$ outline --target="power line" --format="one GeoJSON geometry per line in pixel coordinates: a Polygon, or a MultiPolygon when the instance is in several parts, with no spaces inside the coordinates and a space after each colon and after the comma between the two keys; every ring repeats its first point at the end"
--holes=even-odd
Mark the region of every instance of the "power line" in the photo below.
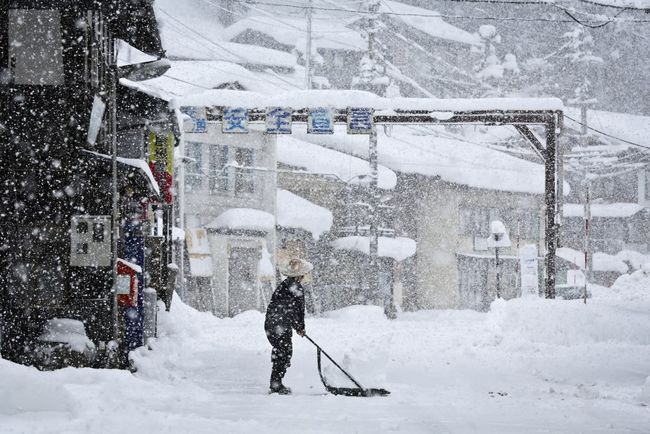
{"type": "Polygon", "coordinates": [[[638,11],[645,11],[646,13],[650,13],[650,7],[637,7],[633,5],[617,5],[609,3],[605,3],[600,1],[590,0],[578,0],[584,3],[598,6],[603,7],[619,9],[633,10],[638,11]]]}
{"type": "MultiPolygon", "coordinates": [[[[589,22],[582,21],[574,17],[569,17],[572,19],[558,19],[538,17],[532,18],[514,17],[478,16],[458,15],[413,13],[384,11],[377,13],[367,11],[342,8],[315,6],[311,9],[334,12],[344,12],[365,15],[385,15],[409,17],[438,18],[491,21],[508,21],[531,22],[576,23],[587,26],[600,27],[615,21],[611,18],[605,21],[601,20],[593,20],[589,22]]],[[[236,0],[242,3],[249,5],[251,4],[302,9],[307,7],[299,5],[282,3],[242,0],[236,0]]],[[[513,2],[490,0],[454,0],[452,1],[478,3],[495,3],[514,4],[512,3],[526,4],[522,2],[513,2]]],[[[648,23],[650,20],[644,19],[616,19],[615,22],[634,23],[648,23]]],[[[530,4],[547,5],[552,7],[556,7],[567,13],[566,8],[557,5],[553,3],[543,2],[530,2],[530,4]]]]}
{"type": "Polygon", "coordinates": [[[621,138],[610,134],[592,127],[565,114],[564,113],[564,117],[599,134],[630,145],[650,150],[650,146],[643,145],[621,138]]]}

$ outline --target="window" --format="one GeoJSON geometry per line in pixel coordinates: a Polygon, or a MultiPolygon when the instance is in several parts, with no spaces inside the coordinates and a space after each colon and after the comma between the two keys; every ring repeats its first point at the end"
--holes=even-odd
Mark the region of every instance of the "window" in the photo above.
{"type": "MultiPolygon", "coordinates": [[[[255,192],[255,176],[253,170],[247,169],[243,169],[237,168],[235,174],[235,194],[242,193],[251,193],[255,192]]],[[[235,157],[235,161],[238,166],[247,167],[253,167],[255,163],[255,152],[253,149],[245,148],[236,148],[235,157]]]]}
{"type": "Polygon", "coordinates": [[[490,214],[487,208],[466,205],[460,207],[460,233],[463,235],[468,235],[486,238],[489,234],[489,222],[490,214]]]}
{"type": "Polygon", "coordinates": [[[213,145],[210,149],[210,173],[209,186],[211,194],[217,194],[227,192],[230,184],[227,170],[223,169],[228,163],[228,156],[229,150],[228,146],[220,145],[213,145]]]}
{"type": "Polygon", "coordinates": [[[539,222],[539,217],[534,210],[524,209],[513,209],[512,227],[508,227],[511,239],[513,239],[518,236],[520,239],[531,240],[536,240],[540,237],[539,222]]]}
{"type": "Polygon", "coordinates": [[[20,85],[48,85],[55,86],[63,84],[64,79],[60,14],[58,10],[14,9],[9,11],[8,20],[9,60],[9,73],[14,83],[20,85]]]}
{"type": "Polygon", "coordinates": [[[202,160],[203,143],[189,142],[186,147],[186,154],[189,159],[186,165],[186,174],[185,185],[186,191],[197,191],[202,189],[205,176],[202,172],[202,160]]]}

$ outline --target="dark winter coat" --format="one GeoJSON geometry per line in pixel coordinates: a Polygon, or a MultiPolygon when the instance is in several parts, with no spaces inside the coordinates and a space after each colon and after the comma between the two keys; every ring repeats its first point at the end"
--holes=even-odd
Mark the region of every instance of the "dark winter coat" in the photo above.
{"type": "Polygon", "coordinates": [[[272,296],[271,301],[267,308],[265,324],[265,329],[268,334],[280,335],[286,333],[291,333],[291,328],[298,330],[304,330],[305,326],[304,321],[305,306],[304,295],[304,289],[300,283],[294,278],[290,277],[286,279],[277,287],[272,296]]]}

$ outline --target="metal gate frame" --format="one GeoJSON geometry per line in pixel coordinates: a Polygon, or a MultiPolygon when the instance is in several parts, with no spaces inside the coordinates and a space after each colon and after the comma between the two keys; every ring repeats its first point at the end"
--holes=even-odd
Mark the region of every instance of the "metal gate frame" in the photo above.
{"type": "MultiPolygon", "coordinates": [[[[556,265],[556,252],[558,244],[561,221],[561,202],[563,195],[563,175],[562,154],[558,139],[562,127],[563,111],[555,109],[523,110],[512,109],[504,110],[461,110],[451,109],[446,111],[438,107],[434,110],[397,110],[393,113],[387,114],[377,113],[373,114],[374,125],[448,125],[469,124],[491,126],[513,125],[529,144],[537,156],[543,160],[545,168],[545,266],[545,298],[555,299],[556,265]],[[529,127],[540,126],[545,128],[545,145],[529,127]],[[441,119],[431,113],[454,113],[441,119]]],[[[248,109],[248,122],[262,124],[266,122],[266,108],[248,109]]],[[[292,110],[292,124],[308,124],[308,108],[292,110]]],[[[348,121],[348,108],[331,110],[333,123],[346,125],[348,121]]],[[[209,120],[223,123],[223,109],[219,112],[212,113],[209,120]]],[[[370,134],[370,142],[376,144],[376,131],[370,134]]],[[[374,159],[371,151],[370,160],[374,159]]],[[[374,157],[376,164],[376,151],[374,157]]]]}

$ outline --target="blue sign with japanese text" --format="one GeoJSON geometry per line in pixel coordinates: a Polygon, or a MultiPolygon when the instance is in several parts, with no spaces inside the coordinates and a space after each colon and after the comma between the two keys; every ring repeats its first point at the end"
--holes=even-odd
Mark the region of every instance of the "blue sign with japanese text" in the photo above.
{"type": "Polygon", "coordinates": [[[292,108],[272,107],[268,107],[266,114],[266,134],[292,134],[292,108]]]}
{"type": "Polygon", "coordinates": [[[223,110],[222,129],[222,133],[248,133],[248,110],[244,108],[234,108],[228,107],[223,110]]]}
{"type": "Polygon", "coordinates": [[[192,122],[192,126],[189,130],[184,128],[185,132],[198,133],[203,133],[207,132],[207,128],[206,109],[203,107],[194,107],[186,106],[181,108],[181,112],[187,115],[191,118],[192,122]]]}
{"type": "Polygon", "coordinates": [[[311,134],[333,134],[333,121],[331,109],[324,107],[319,107],[315,108],[310,108],[308,114],[308,119],[307,132],[311,134]]]}
{"type": "Polygon", "coordinates": [[[372,132],[373,124],[373,109],[369,108],[348,108],[348,116],[347,120],[348,128],[348,134],[369,134],[372,132]]]}

